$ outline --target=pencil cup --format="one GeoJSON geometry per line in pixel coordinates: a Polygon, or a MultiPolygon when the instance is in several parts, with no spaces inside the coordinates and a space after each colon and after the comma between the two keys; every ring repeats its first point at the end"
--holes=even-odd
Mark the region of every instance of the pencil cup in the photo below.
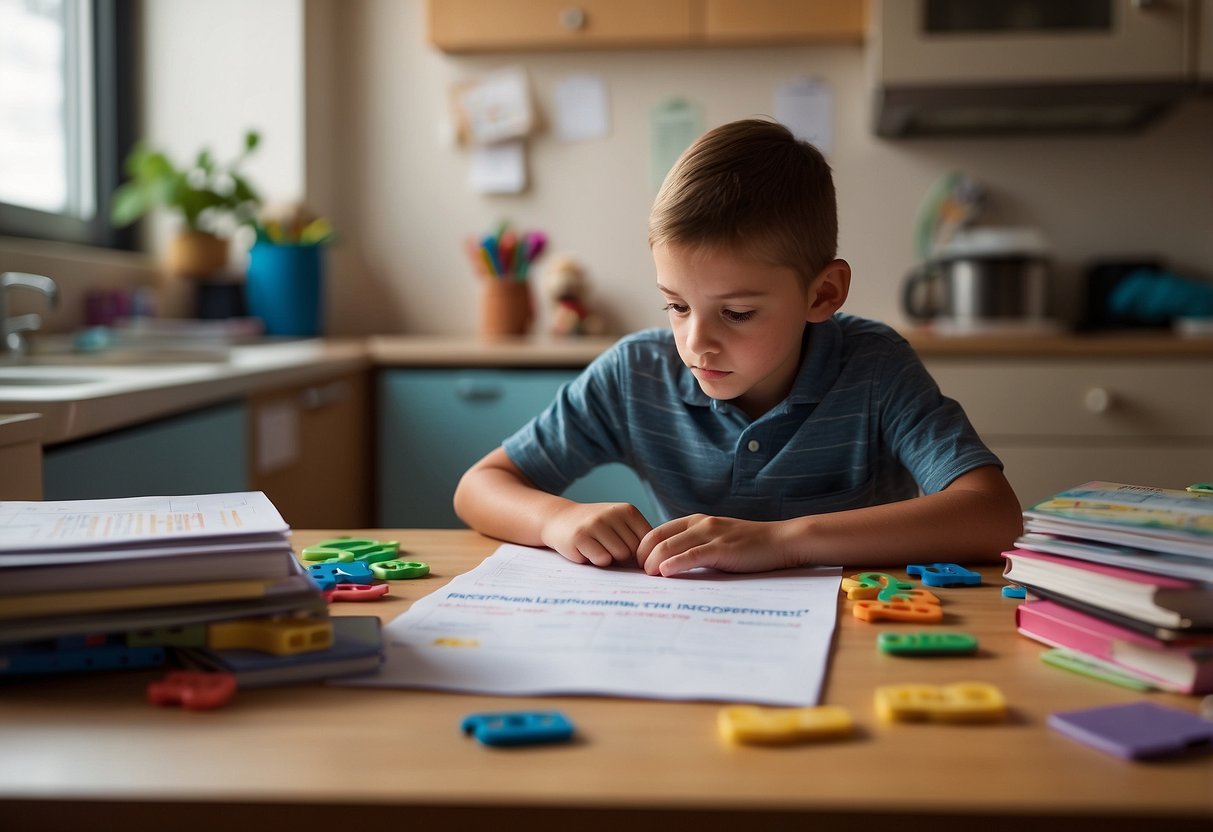
{"type": "Polygon", "coordinates": [[[529,284],[525,281],[519,281],[507,276],[485,280],[481,309],[481,335],[488,337],[510,336],[526,334],[532,321],[533,313],[529,284]]]}
{"type": "Polygon", "coordinates": [[[319,335],[323,292],[325,246],[313,244],[276,244],[259,242],[251,248],[246,283],[248,313],[263,320],[266,335],[309,337],[319,335]]]}

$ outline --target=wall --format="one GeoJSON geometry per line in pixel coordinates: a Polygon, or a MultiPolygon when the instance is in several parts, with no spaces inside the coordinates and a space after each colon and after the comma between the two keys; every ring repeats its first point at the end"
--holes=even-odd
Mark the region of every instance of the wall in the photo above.
{"type": "MultiPolygon", "coordinates": [[[[208,144],[221,156],[233,154],[246,127],[260,127],[265,142],[248,167],[249,176],[272,201],[305,197],[315,209],[333,216],[341,236],[330,261],[329,332],[474,333],[478,307],[477,286],[463,253],[463,239],[504,219],[551,232],[553,250],[577,255],[590,270],[596,305],[609,311],[620,331],[664,323],[645,240],[647,211],[655,192],[648,180],[647,112],[671,95],[685,95],[703,104],[706,126],[771,111],[773,85],[806,73],[830,81],[836,95],[835,172],[840,196],[841,252],[856,269],[848,310],[901,324],[897,295],[903,273],[912,265],[912,225],[922,195],[943,172],[959,168],[987,183],[992,192],[991,221],[1040,224],[1056,245],[1060,267],[1058,295],[1072,304],[1080,264],[1094,255],[1160,253],[1180,270],[1213,277],[1213,97],[1197,98],[1138,136],[890,141],[876,139],[867,129],[866,81],[862,47],[735,48],[533,54],[447,57],[426,44],[423,0],[178,0],[143,3],[144,135],[182,159],[208,144]],[[448,140],[447,87],[453,80],[514,62],[527,67],[541,109],[549,105],[555,81],[571,72],[602,73],[610,88],[612,132],[606,140],[564,144],[545,133],[530,143],[531,191],[518,197],[484,197],[467,190],[467,154],[448,140]]],[[[0,239],[0,268],[48,272],[65,286],[63,302],[47,323],[59,331],[74,326],[87,286],[157,280],[152,258],[0,239]]],[[[189,287],[161,282],[167,314],[180,314],[189,287]]],[[[170,228],[163,220],[148,226],[148,250],[161,251],[170,228]]],[[[43,311],[40,299],[14,293],[14,312],[43,311]]],[[[243,251],[234,247],[233,266],[240,269],[243,251]]]]}
{"type": "MultiPolygon", "coordinates": [[[[1213,98],[1194,100],[1138,136],[888,141],[870,135],[863,48],[842,46],[448,56],[426,45],[424,3],[419,0],[346,0],[329,20],[337,116],[327,122],[340,181],[327,193],[345,242],[334,250],[330,328],[338,332],[471,333],[476,327],[478,288],[462,251],[465,236],[491,229],[501,218],[549,231],[554,251],[573,253],[587,265],[595,289],[594,302],[610,311],[621,330],[664,323],[645,240],[647,212],[655,191],[648,181],[647,113],[670,95],[684,95],[703,105],[706,126],[772,111],[772,89],[782,79],[809,74],[828,80],[836,95],[834,168],[840,198],[841,252],[856,270],[849,310],[901,324],[898,295],[902,275],[913,264],[912,227],[920,201],[935,179],[951,169],[962,169],[990,186],[992,222],[1039,224],[1054,242],[1060,266],[1057,292],[1063,304],[1072,304],[1081,263],[1096,255],[1159,253],[1179,269],[1213,277],[1213,98]],[[519,197],[473,195],[466,185],[467,153],[448,140],[447,89],[451,82],[476,72],[519,63],[528,70],[540,109],[550,104],[554,82],[569,72],[593,72],[605,76],[610,90],[612,134],[600,142],[560,143],[547,133],[533,140],[528,151],[533,188],[519,197]]],[[[311,9],[330,0],[308,0],[311,9]]]]}

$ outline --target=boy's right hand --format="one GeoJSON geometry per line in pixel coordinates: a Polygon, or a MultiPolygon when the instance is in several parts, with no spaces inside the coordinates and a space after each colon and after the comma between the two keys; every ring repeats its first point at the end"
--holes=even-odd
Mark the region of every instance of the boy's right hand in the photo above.
{"type": "Polygon", "coordinates": [[[569,502],[566,506],[549,515],[541,531],[542,543],[572,562],[605,567],[635,558],[640,542],[652,527],[639,510],[629,503],[584,503],[569,502]]]}

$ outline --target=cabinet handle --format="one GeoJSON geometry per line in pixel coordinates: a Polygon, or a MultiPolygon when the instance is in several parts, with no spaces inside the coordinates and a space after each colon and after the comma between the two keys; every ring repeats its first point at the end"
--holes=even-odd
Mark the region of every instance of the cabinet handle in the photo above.
{"type": "Polygon", "coordinates": [[[564,29],[571,32],[583,29],[586,23],[586,14],[583,9],[574,6],[564,8],[559,15],[559,24],[564,29]]]}
{"type": "Polygon", "coordinates": [[[349,395],[349,384],[342,381],[305,388],[300,394],[299,398],[301,407],[305,410],[313,410],[332,405],[345,400],[349,395]]]}
{"type": "Polygon", "coordinates": [[[470,402],[478,402],[493,401],[499,399],[503,396],[504,391],[501,385],[484,383],[473,381],[464,380],[457,382],[455,390],[457,398],[470,402]]]}
{"type": "Polygon", "coordinates": [[[1097,414],[1107,413],[1112,407],[1114,403],[1114,398],[1112,393],[1103,387],[1093,387],[1086,391],[1083,398],[1083,403],[1085,407],[1090,413],[1097,414]]]}

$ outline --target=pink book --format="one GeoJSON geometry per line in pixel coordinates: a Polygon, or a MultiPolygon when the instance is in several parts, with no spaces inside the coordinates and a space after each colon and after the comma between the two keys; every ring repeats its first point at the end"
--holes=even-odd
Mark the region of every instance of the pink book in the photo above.
{"type": "Polygon", "coordinates": [[[1213,637],[1195,637],[1179,642],[1162,642],[1145,635],[1051,601],[1034,600],[1021,603],[1016,609],[1016,625],[1021,634],[1050,645],[1082,653],[1126,670],[1160,686],[1187,693],[1213,693],[1213,637]]]}

